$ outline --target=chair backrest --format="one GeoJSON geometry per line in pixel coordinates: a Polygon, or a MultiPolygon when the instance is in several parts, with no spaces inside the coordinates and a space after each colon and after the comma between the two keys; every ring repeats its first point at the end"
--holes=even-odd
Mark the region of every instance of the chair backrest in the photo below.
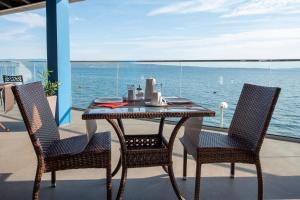
{"type": "Polygon", "coordinates": [[[41,82],[36,82],[22,85],[13,86],[12,89],[20,111],[24,121],[31,140],[37,154],[42,154],[46,153],[47,149],[54,141],[59,139],[59,131],[53,116],[48,102],[43,89],[41,82]]]}
{"type": "Polygon", "coordinates": [[[265,136],[276,104],[280,93],[281,88],[271,87],[266,87],[248,84],[244,84],[234,115],[230,126],[228,134],[231,136],[236,137],[247,144],[252,151],[259,153],[263,140],[265,136]]]}
{"type": "Polygon", "coordinates": [[[21,84],[25,83],[23,81],[23,76],[21,75],[17,75],[13,76],[9,75],[3,75],[3,82],[6,83],[23,83],[21,84]]]}

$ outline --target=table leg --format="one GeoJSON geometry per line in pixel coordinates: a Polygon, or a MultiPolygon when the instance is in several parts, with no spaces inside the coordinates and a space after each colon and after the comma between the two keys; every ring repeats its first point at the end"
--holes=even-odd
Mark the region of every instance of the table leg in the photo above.
{"type": "Polygon", "coordinates": [[[123,119],[117,119],[118,123],[119,126],[121,130],[123,135],[125,134],[124,126],[122,120],[123,119]]]}
{"type": "MultiPolygon", "coordinates": [[[[163,131],[165,119],[163,116],[160,121],[158,133],[160,137],[164,137],[161,135],[163,135],[163,131]]],[[[168,166],[164,166],[166,165],[162,166],[163,170],[168,174],[168,168],[167,170],[168,166]]]]}
{"type": "Polygon", "coordinates": [[[117,174],[120,169],[122,164],[121,159],[121,154],[120,157],[116,166],[112,174],[112,178],[113,177],[117,174]]]}
{"type": "Polygon", "coordinates": [[[159,129],[158,134],[162,137],[164,125],[165,119],[163,116],[160,121],[159,129]]]}
{"type": "Polygon", "coordinates": [[[120,183],[118,192],[117,196],[116,200],[117,198],[117,200],[122,199],[122,195],[124,191],[125,186],[127,177],[127,168],[128,167],[124,166],[122,168],[122,173],[120,183]]]}
{"type": "Polygon", "coordinates": [[[180,120],[175,127],[172,132],[169,142],[168,146],[169,154],[169,158],[168,173],[174,190],[178,198],[179,199],[181,200],[182,198],[178,187],[176,181],[173,170],[173,161],[172,157],[173,151],[174,142],[178,133],[178,132],[183,124],[187,121],[189,117],[184,117],[180,119],[180,120]]]}
{"type": "MultiPolygon", "coordinates": [[[[113,177],[117,174],[120,169],[122,164],[121,159],[121,154],[120,157],[116,166],[114,170],[113,169],[112,177],[113,177]]],[[[122,120],[121,119],[117,119],[118,123],[119,126],[121,131],[122,131],[123,137],[125,134],[125,132],[122,120]]]]}
{"type": "Polygon", "coordinates": [[[119,188],[117,196],[117,199],[121,199],[124,189],[126,181],[127,175],[126,155],[127,148],[123,130],[125,130],[120,126],[120,122],[121,122],[118,118],[118,124],[112,119],[106,119],[111,125],[114,129],[118,137],[120,143],[121,149],[121,154],[120,158],[122,158],[119,160],[120,164],[119,168],[116,172],[117,167],[118,169],[119,162],[113,173],[113,174],[117,172],[120,168],[121,164],[122,166],[122,173],[119,188]]]}

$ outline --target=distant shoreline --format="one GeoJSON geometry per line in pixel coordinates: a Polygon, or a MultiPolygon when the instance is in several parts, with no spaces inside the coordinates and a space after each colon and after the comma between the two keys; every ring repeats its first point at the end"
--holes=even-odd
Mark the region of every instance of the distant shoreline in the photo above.
{"type": "MultiPolygon", "coordinates": [[[[196,59],[186,60],[182,59],[176,60],[170,59],[172,60],[71,60],[71,62],[77,62],[81,63],[90,62],[130,62],[147,63],[153,63],[162,62],[166,63],[171,62],[296,62],[300,61],[300,58],[296,58],[294,59],[204,59],[194,60],[196,59]]],[[[11,61],[27,61],[44,62],[47,60],[45,59],[0,59],[0,62],[11,61]]]]}
{"type": "MultiPolygon", "coordinates": [[[[259,70],[257,69],[264,70],[296,70],[300,69],[300,59],[248,59],[248,60],[245,59],[241,60],[156,60],[148,61],[144,60],[136,61],[115,61],[109,60],[103,61],[105,60],[99,61],[71,61],[72,64],[80,64],[85,65],[92,64],[98,65],[98,64],[102,65],[106,63],[110,65],[121,63],[129,63],[135,65],[149,65],[165,67],[182,67],[186,68],[188,67],[192,68],[215,69],[234,69],[249,70],[254,69],[259,70]],[[288,65],[282,64],[287,63],[288,65]]],[[[6,63],[23,62],[40,63],[44,63],[47,61],[43,59],[15,59],[1,60],[0,58],[0,62],[6,63]]],[[[72,67],[77,67],[76,65],[72,67]]],[[[98,66],[94,66],[95,68],[98,66]]]]}

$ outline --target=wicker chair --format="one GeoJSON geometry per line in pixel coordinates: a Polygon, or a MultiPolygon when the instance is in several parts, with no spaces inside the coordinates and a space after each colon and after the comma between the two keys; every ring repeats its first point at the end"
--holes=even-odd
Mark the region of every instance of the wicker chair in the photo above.
{"type": "MultiPolygon", "coordinates": [[[[3,83],[11,83],[17,85],[24,84],[23,77],[22,75],[2,75],[3,81],[3,83]]],[[[0,103],[2,106],[3,102],[3,89],[1,89],[0,92],[0,103]]]]}
{"type": "Polygon", "coordinates": [[[12,83],[16,84],[21,83],[19,84],[24,84],[23,77],[22,75],[17,75],[13,76],[9,75],[3,75],[3,82],[6,83],[12,83]]]}
{"type": "Polygon", "coordinates": [[[107,186],[107,199],[111,199],[111,136],[109,132],[97,133],[92,137],[88,144],[86,144],[87,138],[85,135],[73,137],[65,139],[60,139],[59,131],[52,114],[41,84],[40,82],[30,83],[30,84],[15,86],[12,89],[27,129],[37,157],[37,167],[33,191],[32,199],[38,199],[38,195],[42,174],[47,172],[51,172],[51,182],[52,187],[55,187],[56,175],[56,171],[60,170],[84,168],[106,168],[107,186]]]}
{"type": "Polygon", "coordinates": [[[257,86],[255,85],[245,84],[242,91],[227,135],[209,132],[201,132],[199,135],[199,140],[196,144],[188,138],[184,136],[180,140],[184,147],[183,177],[184,181],[186,179],[187,159],[187,154],[192,155],[196,161],[196,169],[195,190],[194,199],[199,199],[200,195],[200,187],[201,165],[207,163],[214,163],[227,162],[231,163],[231,177],[234,178],[235,163],[243,163],[254,164],[256,165],[258,184],[258,199],[263,199],[263,183],[261,166],[259,153],[275,107],[281,89],[279,88],[257,86]]]}

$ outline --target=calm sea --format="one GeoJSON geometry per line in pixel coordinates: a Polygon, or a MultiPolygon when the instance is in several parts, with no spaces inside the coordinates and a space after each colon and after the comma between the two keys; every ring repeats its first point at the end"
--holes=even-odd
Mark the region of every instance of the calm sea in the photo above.
{"type": "MultiPolygon", "coordinates": [[[[163,87],[162,91],[164,96],[180,96],[188,98],[204,106],[213,110],[217,113],[216,117],[205,119],[205,123],[209,125],[220,126],[220,114],[219,103],[226,101],[230,106],[225,111],[225,127],[229,126],[234,111],[243,85],[245,83],[249,83],[270,86],[278,86],[282,88],[281,94],[273,116],[269,130],[269,133],[287,136],[300,137],[300,68],[300,62],[285,62],[271,63],[247,62],[235,63],[230,62],[222,63],[146,63],[124,62],[72,62],[72,88],[73,106],[84,108],[95,98],[105,96],[125,96],[126,92],[127,84],[132,84],[139,85],[144,88],[145,79],[149,77],[154,77],[163,87]]],[[[45,64],[32,64],[35,62],[27,62],[24,65],[33,75],[29,81],[38,80],[36,74],[45,68],[45,64]]],[[[5,73],[2,69],[1,73],[5,73]]]]}
{"type": "MultiPolygon", "coordinates": [[[[74,106],[85,108],[93,98],[104,96],[125,96],[127,84],[141,85],[144,89],[145,78],[151,77],[155,77],[158,83],[163,84],[163,96],[180,96],[189,98],[198,103],[217,112],[216,117],[205,119],[207,124],[216,126],[220,126],[220,115],[219,104],[224,101],[228,103],[229,107],[225,111],[225,127],[229,126],[234,111],[243,85],[245,83],[249,83],[270,86],[280,86],[282,90],[269,130],[272,134],[287,135],[287,136],[300,137],[300,122],[300,69],[288,68],[290,69],[279,69],[277,64],[267,65],[264,63],[268,68],[250,68],[260,66],[254,63],[242,64],[237,63],[225,64],[226,68],[209,68],[213,64],[197,63],[197,67],[176,63],[167,63],[162,64],[158,63],[72,63],[73,102],[74,106]]],[[[293,67],[295,65],[299,65],[300,63],[281,63],[281,66],[293,67]]],[[[222,66],[222,62],[215,65],[222,66]]]]}

